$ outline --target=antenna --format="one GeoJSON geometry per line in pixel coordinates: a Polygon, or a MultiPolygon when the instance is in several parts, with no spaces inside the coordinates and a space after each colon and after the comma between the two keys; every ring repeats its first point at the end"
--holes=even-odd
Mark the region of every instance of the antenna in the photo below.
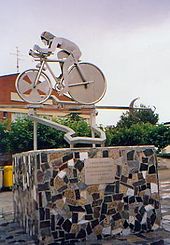
{"type": "Polygon", "coordinates": [[[15,55],[16,57],[16,63],[17,73],[19,73],[19,60],[21,60],[23,59],[20,59],[20,55],[21,57],[20,52],[18,47],[16,47],[16,53],[10,53],[11,55],[15,55]]]}

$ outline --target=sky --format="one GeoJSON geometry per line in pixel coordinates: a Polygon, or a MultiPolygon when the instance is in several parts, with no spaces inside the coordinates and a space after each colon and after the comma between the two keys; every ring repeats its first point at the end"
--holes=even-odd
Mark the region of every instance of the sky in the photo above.
{"type": "MultiPolygon", "coordinates": [[[[27,69],[34,68],[36,64],[28,54],[29,49],[35,44],[42,46],[40,36],[43,31],[49,31],[57,36],[66,38],[76,43],[82,52],[81,60],[92,63],[99,67],[105,75],[107,83],[107,88],[105,96],[97,105],[128,106],[133,99],[138,97],[140,98],[135,104],[137,107],[143,104],[152,108],[156,108],[155,112],[159,114],[159,123],[170,122],[170,0],[60,0],[0,0],[0,7],[1,11],[0,20],[0,31],[1,35],[0,40],[0,75],[3,75],[16,73],[16,46],[19,50],[19,73],[27,69]]],[[[120,110],[98,110],[97,123],[105,125],[115,125],[124,111],[120,110]]]]}

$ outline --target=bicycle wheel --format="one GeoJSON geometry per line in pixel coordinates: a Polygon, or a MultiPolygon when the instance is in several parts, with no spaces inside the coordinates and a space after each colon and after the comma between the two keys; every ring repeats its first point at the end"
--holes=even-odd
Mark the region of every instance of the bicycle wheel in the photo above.
{"type": "Polygon", "coordinates": [[[45,102],[49,97],[51,94],[52,90],[52,86],[50,81],[46,74],[45,75],[42,71],[37,84],[34,88],[34,82],[37,76],[38,72],[38,70],[36,69],[30,69],[22,73],[17,77],[16,84],[16,89],[20,97],[25,101],[29,103],[33,103],[38,104],[45,102]]]}
{"type": "Polygon", "coordinates": [[[86,80],[90,84],[83,85],[83,82],[80,74],[77,67],[73,66],[68,75],[68,83],[69,90],[68,92],[73,99],[82,104],[94,104],[101,100],[104,95],[106,91],[106,81],[104,76],[102,72],[99,68],[92,64],[88,63],[80,63],[80,69],[81,69],[86,80]]]}

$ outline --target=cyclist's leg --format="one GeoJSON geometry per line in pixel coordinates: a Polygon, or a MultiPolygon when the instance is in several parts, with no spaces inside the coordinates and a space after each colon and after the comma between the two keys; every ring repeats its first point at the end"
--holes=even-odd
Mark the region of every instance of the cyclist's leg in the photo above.
{"type": "MultiPolygon", "coordinates": [[[[67,59],[70,54],[66,51],[64,50],[62,50],[58,52],[57,55],[58,59],[62,60],[67,59]]],[[[58,79],[62,79],[63,77],[63,63],[60,63],[61,71],[61,73],[59,77],[58,78],[58,79]]]]}
{"type": "Polygon", "coordinates": [[[62,71],[64,80],[64,85],[62,90],[60,90],[60,94],[62,95],[63,93],[67,93],[69,90],[69,77],[70,69],[75,62],[75,58],[71,55],[73,54],[69,54],[65,59],[62,67],[62,71]]]}

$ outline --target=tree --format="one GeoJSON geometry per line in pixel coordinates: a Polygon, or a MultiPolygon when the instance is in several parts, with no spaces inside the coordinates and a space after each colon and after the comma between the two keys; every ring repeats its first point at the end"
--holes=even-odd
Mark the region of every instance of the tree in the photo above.
{"type": "Polygon", "coordinates": [[[163,148],[169,144],[170,144],[170,128],[167,127],[161,124],[159,125],[153,125],[150,123],[135,123],[137,124],[132,124],[129,128],[127,127],[111,127],[105,129],[107,138],[106,144],[109,146],[125,146],[130,145],[128,146],[137,145],[153,145],[157,147],[158,148],[158,152],[163,148]]]}
{"type": "Polygon", "coordinates": [[[129,145],[142,145],[147,144],[147,136],[152,127],[152,125],[148,123],[146,124],[141,124],[137,123],[135,124],[131,124],[133,125],[128,128],[129,127],[121,127],[123,128],[116,127],[108,129],[106,131],[107,139],[109,134],[110,141],[107,143],[110,145],[124,145],[122,146],[129,145]]]}
{"type": "MultiPolygon", "coordinates": [[[[30,119],[26,118],[22,119],[18,119],[17,121],[11,123],[10,140],[10,149],[12,153],[21,152],[31,150],[33,149],[33,123],[30,119]]],[[[53,128],[51,128],[41,124],[38,124],[37,129],[37,137],[38,149],[42,149],[57,148],[69,147],[68,143],[64,140],[64,132],[62,132],[53,128]]],[[[77,114],[73,115],[74,114],[70,114],[68,117],[62,118],[56,118],[52,120],[56,121],[56,122],[69,127],[73,129],[76,133],[77,136],[90,136],[90,128],[87,122],[77,114]]]]}
{"type": "MultiPolygon", "coordinates": [[[[122,127],[118,126],[106,127],[104,129],[106,133],[106,146],[116,146],[139,145],[155,145],[159,151],[170,143],[170,128],[162,124],[156,125],[149,123],[139,122],[133,123],[130,120],[131,124],[122,123],[122,127]],[[128,128],[127,125],[131,125],[128,128]]],[[[1,152],[9,152],[14,153],[26,151],[33,149],[33,123],[30,119],[27,118],[23,119],[19,119],[16,121],[11,123],[10,129],[8,123],[0,123],[0,135],[1,139],[0,144],[0,148],[1,152]]],[[[38,149],[45,149],[54,148],[69,147],[68,143],[64,139],[64,132],[59,131],[41,124],[38,124],[37,135],[38,133],[38,149]]],[[[71,128],[76,132],[76,136],[80,136],[91,137],[91,131],[90,127],[86,121],[77,114],[72,113],[66,117],[62,118],[55,118],[54,121],[63,125],[67,126],[71,128]]],[[[123,122],[129,122],[126,120],[123,122]]]]}
{"type": "MultiPolygon", "coordinates": [[[[59,131],[55,129],[51,128],[41,124],[38,124],[38,147],[39,149],[58,148],[69,147],[69,145],[64,139],[64,132],[59,131]]],[[[90,128],[87,122],[77,114],[76,113],[72,113],[67,116],[68,117],[60,118],[53,118],[53,122],[54,121],[62,125],[64,125],[74,130],[76,134],[76,136],[88,137],[91,133],[90,128]]]]}
{"type": "Polygon", "coordinates": [[[67,126],[71,128],[75,131],[77,136],[79,136],[90,137],[91,135],[91,130],[89,125],[86,120],[85,120],[76,113],[71,113],[67,116],[68,117],[53,119],[57,122],[63,125],[67,126]]]}
{"type": "Polygon", "coordinates": [[[25,119],[18,119],[14,122],[11,123],[11,128],[9,133],[10,147],[10,151],[13,153],[25,151],[32,150],[33,148],[33,124],[31,120],[27,118],[23,118],[25,119]]]}
{"type": "Polygon", "coordinates": [[[153,127],[152,128],[149,132],[148,137],[148,143],[153,144],[157,147],[158,147],[158,152],[159,152],[165,147],[170,144],[170,127],[168,127],[162,124],[158,125],[153,127]]]}
{"type": "Polygon", "coordinates": [[[140,105],[141,108],[144,108],[142,109],[135,109],[132,111],[128,111],[125,113],[123,113],[121,117],[116,126],[120,128],[122,127],[126,127],[129,128],[132,124],[141,123],[149,123],[153,125],[157,125],[155,124],[157,123],[159,118],[158,114],[155,113],[154,110],[153,110],[149,108],[147,110],[147,107],[143,105],[140,105]]]}
{"type": "Polygon", "coordinates": [[[8,121],[4,121],[6,122],[0,122],[0,153],[4,153],[8,152],[10,148],[9,143],[9,138],[8,121]]]}

